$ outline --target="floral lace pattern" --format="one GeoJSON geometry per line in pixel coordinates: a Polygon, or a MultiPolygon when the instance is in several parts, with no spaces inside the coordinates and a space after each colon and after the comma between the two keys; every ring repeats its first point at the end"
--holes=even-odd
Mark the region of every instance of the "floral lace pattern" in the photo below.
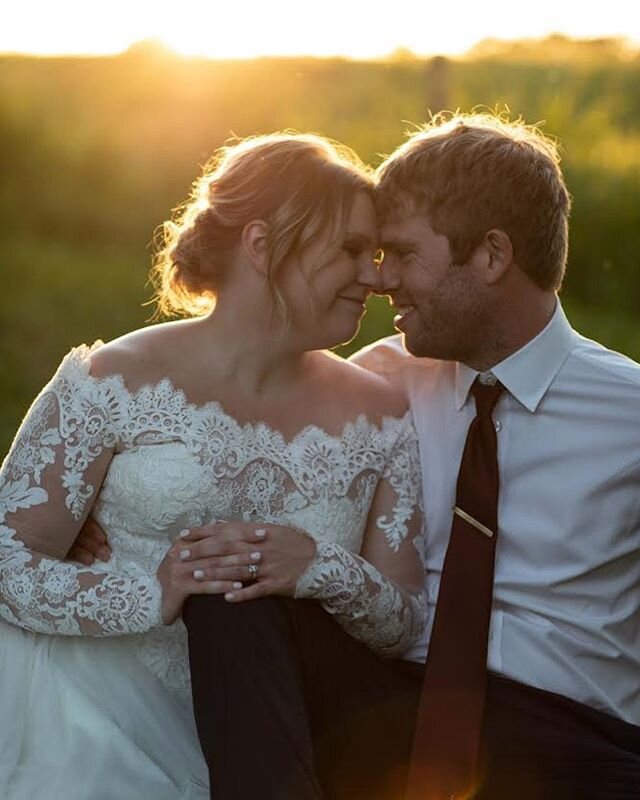
{"type": "Polygon", "coordinates": [[[43,558],[34,566],[14,566],[4,569],[0,560],[0,596],[11,602],[0,604],[0,616],[12,623],[36,632],[75,635],[86,634],[115,635],[149,630],[151,622],[160,618],[156,588],[153,581],[143,576],[137,580],[115,575],[106,575],[94,585],[84,589],[78,575],[80,571],[74,566],[43,558]]]}
{"type": "MultiPolygon", "coordinates": [[[[318,543],[316,556],[298,582],[296,589],[296,597],[320,600],[327,611],[335,616],[350,634],[384,656],[399,656],[409,648],[423,632],[426,622],[426,598],[423,592],[413,594],[404,590],[385,577],[369,563],[354,553],[334,542],[318,543]]],[[[386,461],[382,475],[392,489],[395,501],[390,512],[377,516],[376,525],[384,534],[389,547],[396,553],[408,535],[411,521],[420,505],[420,474],[417,444],[413,430],[407,427],[400,433],[386,461]]],[[[414,521],[411,539],[420,556],[423,550],[424,538],[418,524],[414,521]]]]}
{"type": "Polygon", "coordinates": [[[350,634],[381,654],[388,657],[401,655],[414,643],[424,630],[426,619],[426,599],[423,593],[414,595],[399,588],[366,561],[335,544],[323,543],[318,546],[316,557],[299,581],[296,590],[296,597],[320,600],[327,611],[337,617],[343,626],[350,634]]]}
{"type": "Polygon", "coordinates": [[[154,576],[161,558],[182,528],[205,524],[214,519],[252,519],[303,528],[320,543],[335,543],[331,565],[326,553],[308,584],[319,597],[336,591],[336,573],[361,577],[353,604],[343,601],[338,613],[361,638],[388,650],[414,636],[413,606],[398,588],[357,557],[373,496],[381,482],[391,489],[392,501],[377,514],[374,522],[393,554],[410,534],[410,522],[419,501],[419,473],[415,435],[408,413],[403,419],[386,418],[377,426],[362,415],[336,436],[310,424],[290,441],[264,423],[239,423],[215,401],[195,406],[168,379],[131,393],[118,374],[96,379],[89,374],[91,347],[73,349],[28,413],[0,473],[0,617],[20,627],[42,633],[108,635],[135,633],[141,659],[166,683],[186,686],[188,673],[182,623],[163,628],[160,618],[161,590],[154,576]],[[87,568],[38,555],[38,541],[57,542],[62,555],[72,542],[92,504],[95,517],[107,531],[113,552],[111,563],[87,568]],[[165,640],[168,664],[160,664],[161,640],[165,640]],[[386,620],[379,618],[384,605],[386,620]]]}

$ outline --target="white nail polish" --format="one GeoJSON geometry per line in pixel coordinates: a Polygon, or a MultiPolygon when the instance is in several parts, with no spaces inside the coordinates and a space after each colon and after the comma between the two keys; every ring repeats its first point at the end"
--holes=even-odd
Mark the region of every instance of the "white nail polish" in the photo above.
{"type": "Polygon", "coordinates": [[[190,531],[188,530],[190,529],[184,529],[179,532],[179,537],[184,538],[188,536],[190,531]]]}
{"type": "Polygon", "coordinates": [[[261,553],[256,551],[250,554],[250,559],[253,561],[259,561],[261,558],[261,553]]]}
{"type": "Polygon", "coordinates": [[[260,538],[265,538],[266,534],[267,533],[265,529],[259,529],[255,530],[255,535],[260,538]]]}
{"type": "Polygon", "coordinates": [[[225,599],[229,601],[234,599],[234,594],[231,592],[229,592],[225,594],[225,599]]]}
{"type": "Polygon", "coordinates": [[[237,589],[241,589],[243,586],[244,585],[240,582],[234,582],[233,584],[233,588],[237,589]]]}
{"type": "Polygon", "coordinates": [[[204,578],[205,573],[201,570],[195,570],[193,573],[193,577],[196,579],[200,579],[204,578]]]}
{"type": "Polygon", "coordinates": [[[181,560],[185,560],[189,558],[191,554],[190,550],[185,549],[185,550],[180,551],[180,558],[181,560]]]}

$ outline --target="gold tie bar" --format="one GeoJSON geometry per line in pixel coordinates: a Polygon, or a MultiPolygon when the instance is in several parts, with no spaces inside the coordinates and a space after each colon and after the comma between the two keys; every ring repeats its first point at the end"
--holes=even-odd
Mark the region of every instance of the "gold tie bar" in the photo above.
{"type": "Polygon", "coordinates": [[[494,532],[492,531],[466,512],[461,509],[457,506],[453,506],[453,512],[486,536],[490,538],[494,537],[494,532]]]}

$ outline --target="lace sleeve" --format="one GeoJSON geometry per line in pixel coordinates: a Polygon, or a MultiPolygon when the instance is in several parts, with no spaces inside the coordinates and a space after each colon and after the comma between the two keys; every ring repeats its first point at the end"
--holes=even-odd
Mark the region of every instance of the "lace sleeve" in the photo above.
{"type": "Polygon", "coordinates": [[[61,561],[82,526],[111,459],[116,440],[117,416],[125,410],[120,408],[108,382],[92,379],[88,372],[88,348],[76,348],[65,360],[52,380],[43,390],[30,409],[0,470],[0,617],[17,626],[35,632],[69,635],[114,635],[145,631],[161,623],[161,589],[155,577],[134,570],[133,566],[124,567],[124,574],[115,574],[103,565],[88,568],[61,561]]]}
{"type": "Polygon", "coordinates": [[[416,435],[408,415],[389,455],[370,510],[361,555],[356,555],[336,543],[318,542],[316,557],[297,583],[296,597],[317,599],[352,636],[385,656],[399,656],[421,636],[426,623],[426,599],[424,593],[422,514],[420,498],[420,474],[416,435]]]}

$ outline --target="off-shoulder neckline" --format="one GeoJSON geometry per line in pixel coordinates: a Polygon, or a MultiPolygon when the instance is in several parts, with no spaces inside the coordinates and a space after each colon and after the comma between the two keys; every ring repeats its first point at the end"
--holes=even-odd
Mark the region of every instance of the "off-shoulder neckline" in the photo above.
{"type": "Polygon", "coordinates": [[[97,385],[116,383],[120,391],[129,399],[134,402],[145,394],[157,393],[165,387],[169,394],[178,398],[183,408],[195,414],[205,416],[210,415],[222,418],[236,428],[238,432],[243,433],[265,431],[269,436],[279,439],[284,446],[289,447],[309,436],[315,434],[332,441],[342,441],[353,432],[357,432],[364,428],[378,435],[389,435],[404,427],[411,418],[411,412],[408,408],[402,416],[382,415],[379,422],[372,421],[364,412],[358,414],[355,419],[346,420],[341,429],[336,432],[331,432],[317,423],[309,423],[291,436],[286,436],[283,432],[264,421],[240,421],[224,407],[220,401],[213,399],[200,403],[192,402],[183,388],[177,386],[169,376],[165,376],[154,382],[145,383],[133,391],[128,387],[123,374],[114,372],[103,376],[93,376],[90,371],[90,355],[105,343],[98,339],[92,345],[82,344],[72,348],[65,357],[59,369],[71,364],[80,369],[84,377],[97,385]]]}

